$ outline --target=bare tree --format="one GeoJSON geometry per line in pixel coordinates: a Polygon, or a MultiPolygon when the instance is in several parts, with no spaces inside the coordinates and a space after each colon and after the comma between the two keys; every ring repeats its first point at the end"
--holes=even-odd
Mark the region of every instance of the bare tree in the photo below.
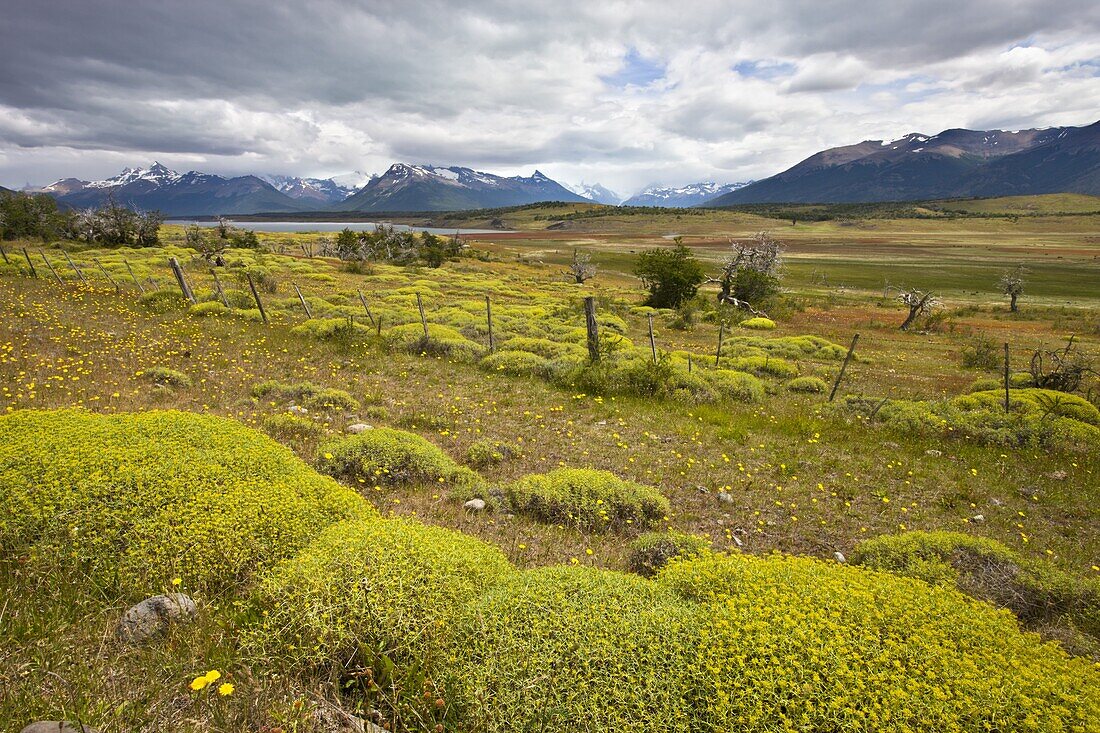
{"type": "Polygon", "coordinates": [[[1088,376],[1097,374],[1092,359],[1075,347],[1075,337],[1071,336],[1065,347],[1051,351],[1036,349],[1032,356],[1029,370],[1035,387],[1070,393],[1077,391],[1088,376]]]}
{"type": "Polygon", "coordinates": [[[897,297],[902,304],[909,308],[908,316],[900,326],[900,330],[906,331],[919,316],[929,313],[941,304],[941,300],[931,292],[925,292],[914,289],[901,291],[897,297]]]}
{"type": "Polygon", "coordinates": [[[567,269],[561,273],[577,284],[581,284],[594,277],[597,271],[597,266],[591,262],[591,255],[587,253],[580,253],[574,248],[571,263],[567,269]]]}
{"type": "Polygon", "coordinates": [[[1018,312],[1017,298],[1022,294],[1024,287],[1024,275],[1026,271],[1022,265],[1017,265],[1013,270],[1002,273],[998,281],[998,286],[1002,293],[1010,297],[1010,312],[1018,312]]]}
{"type": "Polygon", "coordinates": [[[747,310],[755,315],[767,317],[765,313],[755,308],[752,302],[761,300],[777,290],[783,250],[781,243],[770,236],[768,232],[760,231],[748,242],[730,242],[732,252],[723,265],[722,270],[717,277],[708,277],[706,282],[719,285],[718,302],[747,310]]]}
{"type": "Polygon", "coordinates": [[[203,259],[219,267],[225,266],[224,253],[229,245],[228,240],[219,236],[214,238],[208,237],[202,227],[192,223],[185,232],[185,246],[196,250],[203,259]]]}

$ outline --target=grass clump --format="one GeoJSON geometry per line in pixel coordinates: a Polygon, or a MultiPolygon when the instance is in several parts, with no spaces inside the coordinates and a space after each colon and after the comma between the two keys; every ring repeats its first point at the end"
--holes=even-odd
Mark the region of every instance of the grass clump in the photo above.
{"type": "Polygon", "coordinates": [[[764,384],[756,377],[749,373],[725,369],[712,370],[708,375],[710,382],[720,393],[724,397],[738,402],[751,403],[757,403],[763,401],[765,394],[764,384]]]}
{"type": "Polygon", "coordinates": [[[631,553],[628,562],[631,571],[646,577],[652,576],[675,557],[695,555],[709,548],[710,544],[706,538],[670,529],[665,532],[646,532],[634,539],[630,544],[631,553]]]}
{"type": "Polygon", "coordinates": [[[370,329],[348,318],[315,318],[307,320],[290,330],[294,334],[320,340],[331,340],[350,339],[354,337],[364,338],[370,335],[370,329]]]}
{"type": "Polygon", "coordinates": [[[750,373],[759,376],[770,376],[782,379],[798,377],[798,370],[796,366],[782,358],[768,355],[743,356],[742,357],[724,358],[721,362],[721,366],[728,369],[750,373]]]}
{"type": "Polygon", "coordinates": [[[222,303],[218,301],[204,301],[190,306],[189,311],[192,315],[203,316],[217,316],[227,313],[229,309],[222,303]]]}
{"type": "Polygon", "coordinates": [[[334,388],[325,388],[314,392],[304,398],[302,406],[312,410],[325,411],[341,411],[346,412],[358,410],[361,406],[359,400],[353,397],[346,391],[334,388]]]}
{"type": "Polygon", "coordinates": [[[505,500],[515,512],[528,514],[544,522],[568,525],[591,531],[605,531],[631,528],[641,530],[658,521],[669,512],[669,502],[656,488],[624,480],[607,471],[584,469],[560,468],[547,473],[528,475],[504,487],[505,500]]]}
{"type": "Polygon", "coordinates": [[[18,412],[0,418],[0,507],[0,547],[6,555],[24,557],[32,566],[82,574],[92,588],[133,597],[144,597],[168,587],[171,579],[179,576],[188,589],[215,592],[236,587],[258,569],[293,554],[323,528],[341,519],[374,514],[362,497],[310,469],[285,448],[260,433],[223,418],[168,411],[106,416],[71,410],[18,412]]]}
{"type": "Polygon", "coordinates": [[[277,439],[304,440],[316,438],[325,433],[323,426],[307,418],[287,413],[282,413],[265,417],[261,425],[264,432],[277,439]]]}
{"type": "MultiPolygon", "coordinates": [[[[1100,426],[1100,409],[1081,396],[1047,389],[1028,388],[1009,391],[1009,404],[1010,410],[1033,415],[1062,417],[1071,419],[1095,426],[1100,426]]],[[[1004,392],[996,389],[975,392],[957,397],[952,400],[953,405],[965,411],[978,410],[1003,409],[1004,392]]]]}
{"type": "Polygon", "coordinates": [[[491,372],[502,372],[508,374],[520,376],[533,375],[540,375],[545,372],[548,364],[547,360],[537,354],[526,351],[499,351],[483,358],[480,362],[481,369],[491,372]]]}
{"type": "Polygon", "coordinates": [[[828,387],[822,379],[810,376],[799,377],[789,381],[786,385],[788,391],[804,393],[821,394],[826,392],[828,387]]]}
{"type": "Polygon", "coordinates": [[[156,384],[179,388],[188,388],[192,386],[192,380],[188,375],[180,371],[165,367],[159,366],[155,366],[144,370],[138,374],[156,384]]]}
{"type": "Polygon", "coordinates": [[[360,434],[341,438],[327,442],[319,447],[319,467],[322,472],[335,477],[361,480],[366,483],[381,485],[448,483],[459,485],[475,485],[481,483],[480,477],[468,468],[460,466],[438,447],[416,434],[392,428],[376,428],[360,434]]]}
{"type": "Polygon", "coordinates": [[[169,289],[164,289],[143,293],[137,301],[148,310],[155,314],[161,314],[186,307],[190,304],[181,294],[169,289]]]}
{"type": "Polygon", "coordinates": [[[277,402],[289,403],[294,402],[308,409],[322,411],[352,411],[359,410],[361,406],[360,401],[344,390],[324,387],[308,382],[292,383],[284,383],[273,380],[269,380],[252,385],[251,394],[257,398],[270,398],[277,402]]]}
{"type": "Polygon", "coordinates": [[[754,330],[774,330],[776,326],[775,322],[770,319],[763,317],[753,317],[740,322],[739,327],[754,330]]]}
{"type": "Polygon", "coordinates": [[[373,654],[410,655],[421,666],[450,629],[451,617],[468,601],[514,571],[500,549],[457,532],[405,519],[344,521],[330,527],[294,557],[273,568],[260,583],[256,601],[267,613],[249,642],[269,657],[290,655],[296,664],[333,665],[337,668],[373,665],[373,654]]]}
{"type": "Polygon", "coordinates": [[[860,543],[852,561],[867,567],[913,577],[934,585],[952,586],[969,595],[1010,610],[1029,627],[1060,640],[1070,651],[1100,658],[1100,582],[1080,578],[1064,572],[1045,561],[1027,558],[996,541],[955,532],[910,532],[880,537],[860,543]]]}
{"type": "Polygon", "coordinates": [[[470,444],[466,451],[465,460],[468,465],[476,469],[481,469],[497,465],[512,457],[520,455],[518,448],[513,445],[500,442],[493,442],[485,440],[479,440],[470,444]]]}

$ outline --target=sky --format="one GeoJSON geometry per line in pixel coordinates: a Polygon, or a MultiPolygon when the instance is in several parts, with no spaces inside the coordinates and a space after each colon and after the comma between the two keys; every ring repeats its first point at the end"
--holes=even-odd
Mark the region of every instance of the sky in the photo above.
{"type": "Polygon", "coordinates": [[[651,184],[679,185],[702,180],[733,182],[770,176],[827,147],[953,128],[1004,129],[1090,124],[1100,119],[1100,3],[1095,0],[813,0],[629,1],[381,0],[264,0],[4,0],[0,23],[0,185],[44,184],[65,176],[97,180],[157,160],[177,170],[328,177],[353,171],[380,173],[394,162],[467,166],[504,175],[543,173],[566,183],[599,182],[625,195],[651,184]]]}

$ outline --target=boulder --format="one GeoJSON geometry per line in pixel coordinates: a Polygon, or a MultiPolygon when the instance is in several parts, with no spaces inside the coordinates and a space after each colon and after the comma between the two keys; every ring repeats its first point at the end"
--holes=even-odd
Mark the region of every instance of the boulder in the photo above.
{"type": "Polygon", "coordinates": [[[166,595],[159,595],[148,598],[133,606],[124,613],[118,624],[117,635],[120,640],[130,643],[140,643],[164,632],[171,624],[188,621],[196,614],[196,607],[194,601],[182,592],[166,595]]]}
{"type": "Polygon", "coordinates": [[[475,512],[479,512],[486,509],[486,502],[482,499],[477,498],[466,501],[463,506],[467,510],[475,512]]]}
{"type": "Polygon", "coordinates": [[[355,423],[347,426],[346,431],[352,434],[359,434],[373,429],[373,426],[363,423],[355,423]]]}
{"type": "Polygon", "coordinates": [[[291,405],[288,409],[289,413],[294,415],[301,416],[308,414],[308,410],[305,408],[298,405],[291,405]]]}

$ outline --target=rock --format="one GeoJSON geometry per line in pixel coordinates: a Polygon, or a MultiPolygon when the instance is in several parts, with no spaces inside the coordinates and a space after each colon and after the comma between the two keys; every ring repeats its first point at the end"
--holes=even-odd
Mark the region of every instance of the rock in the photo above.
{"type": "Polygon", "coordinates": [[[743,547],[743,542],[739,537],[735,536],[732,537],[733,541],[738,548],[743,547]]]}
{"type": "Polygon", "coordinates": [[[1003,506],[1004,502],[998,498],[991,498],[990,501],[991,505],[998,507],[1003,506]]]}
{"type": "Polygon", "coordinates": [[[130,643],[140,643],[165,631],[171,624],[190,620],[197,613],[194,601],[185,594],[176,593],[150,597],[133,606],[124,613],[117,626],[117,635],[120,640],[130,643]]]}
{"type": "Polygon", "coordinates": [[[834,554],[834,559],[839,563],[845,563],[846,559],[845,555],[839,551],[835,551],[834,554]]]}
{"type": "Polygon", "coordinates": [[[68,721],[38,721],[25,726],[20,733],[99,733],[98,730],[89,726],[72,723],[68,721]]]}
{"type": "Polygon", "coordinates": [[[723,503],[732,504],[734,503],[734,499],[732,495],[725,491],[720,491],[717,495],[718,500],[723,503]]]}
{"type": "Polygon", "coordinates": [[[299,416],[308,414],[308,410],[298,405],[291,405],[288,409],[289,414],[299,415],[299,416]]]}
{"type": "Polygon", "coordinates": [[[486,502],[482,499],[476,498],[466,501],[463,505],[464,509],[475,512],[479,512],[485,510],[486,506],[486,502]]]}
{"type": "Polygon", "coordinates": [[[934,449],[929,449],[925,451],[926,455],[933,457],[939,457],[943,455],[941,451],[934,449]]]}
{"type": "Polygon", "coordinates": [[[346,431],[352,434],[359,434],[373,429],[373,426],[365,423],[355,423],[347,426],[346,431]]]}
{"type": "Polygon", "coordinates": [[[985,518],[983,514],[977,514],[971,517],[970,521],[976,523],[981,523],[985,521],[985,518]]]}

